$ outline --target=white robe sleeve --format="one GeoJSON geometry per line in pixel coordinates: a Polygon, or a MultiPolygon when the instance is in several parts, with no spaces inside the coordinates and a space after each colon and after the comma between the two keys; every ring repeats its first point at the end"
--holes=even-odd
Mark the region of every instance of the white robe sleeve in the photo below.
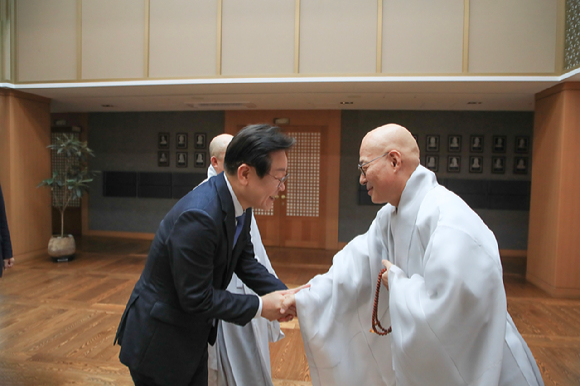
{"type": "Polygon", "coordinates": [[[497,385],[500,375],[506,324],[506,300],[499,261],[490,252],[491,246],[481,245],[462,229],[439,225],[431,236],[423,258],[424,274],[408,276],[399,268],[393,265],[388,276],[390,291],[389,295],[392,326],[392,342],[393,362],[397,376],[397,385],[497,385]]]}

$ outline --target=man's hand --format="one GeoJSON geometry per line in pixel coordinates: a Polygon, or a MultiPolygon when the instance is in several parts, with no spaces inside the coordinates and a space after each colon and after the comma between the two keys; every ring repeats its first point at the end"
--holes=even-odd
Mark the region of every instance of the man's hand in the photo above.
{"type": "Polygon", "coordinates": [[[296,288],[272,292],[266,295],[262,296],[262,312],[261,316],[271,321],[276,320],[283,322],[292,320],[297,315],[296,311],[294,295],[302,289],[310,287],[310,283],[296,288]]]}
{"type": "Polygon", "coordinates": [[[14,264],[14,257],[7,259],[4,260],[4,267],[5,269],[10,268],[12,268],[14,264]]]}
{"type": "Polygon", "coordinates": [[[390,261],[386,260],[382,260],[382,262],[383,266],[387,269],[383,275],[382,276],[382,282],[384,286],[388,289],[389,289],[388,282],[388,274],[390,269],[393,264],[390,261]]]}

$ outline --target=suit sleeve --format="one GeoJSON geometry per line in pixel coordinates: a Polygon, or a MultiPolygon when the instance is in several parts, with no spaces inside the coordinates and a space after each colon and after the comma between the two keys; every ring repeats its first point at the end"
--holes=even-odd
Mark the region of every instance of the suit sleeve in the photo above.
{"type": "Polygon", "coordinates": [[[209,319],[219,319],[238,324],[246,324],[254,317],[258,309],[259,303],[258,299],[252,295],[233,294],[224,290],[218,290],[213,287],[214,263],[218,247],[218,229],[214,221],[207,213],[197,210],[192,210],[181,213],[166,241],[171,270],[178,299],[183,310],[188,313],[194,313],[209,319]]]}
{"type": "MultiPolygon", "coordinates": [[[[11,258],[13,256],[9,231],[8,226],[6,213],[4,201],[1,188],[0,186],[0,260],[7,259],[11,258]]],[[[0,277],[2,272],[2,268],[0,268],[0,277]]]]}

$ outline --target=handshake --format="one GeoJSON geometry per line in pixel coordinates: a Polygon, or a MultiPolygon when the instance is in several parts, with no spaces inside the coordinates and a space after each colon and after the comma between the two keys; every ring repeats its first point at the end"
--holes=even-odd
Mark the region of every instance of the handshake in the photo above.
{"type": "Polygon", "coordinates": [[[310,287],[310,284],[306,284],[296,288],[272,292],[261,297],[262,301],[262,309],[261,316],[271,321],[276,320],[283,322],[291,321],[297,315],[296,308],[295,297],[294,295],[302,289],[310,287]]]}

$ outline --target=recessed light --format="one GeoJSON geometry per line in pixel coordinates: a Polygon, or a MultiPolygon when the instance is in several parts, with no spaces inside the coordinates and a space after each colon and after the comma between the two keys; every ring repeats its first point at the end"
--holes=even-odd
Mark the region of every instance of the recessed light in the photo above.
{"type": "Polygon", "coordinates": [[[102,104],[101,107],[107,108],[111,108],[115,106],[111,104],[102,104]]]}
{"type": "Polygon", "coordinates": [[[350,101],[341,101],[340,104],[345,105],[351,105],[355,103],[351,101],[350,101]]]}
{"type": "Polygon", "coordinates": [[[466,103],[469,105],[479,105],[483,103],[479,101],[478,101],[471,101],[466,103]]]}

